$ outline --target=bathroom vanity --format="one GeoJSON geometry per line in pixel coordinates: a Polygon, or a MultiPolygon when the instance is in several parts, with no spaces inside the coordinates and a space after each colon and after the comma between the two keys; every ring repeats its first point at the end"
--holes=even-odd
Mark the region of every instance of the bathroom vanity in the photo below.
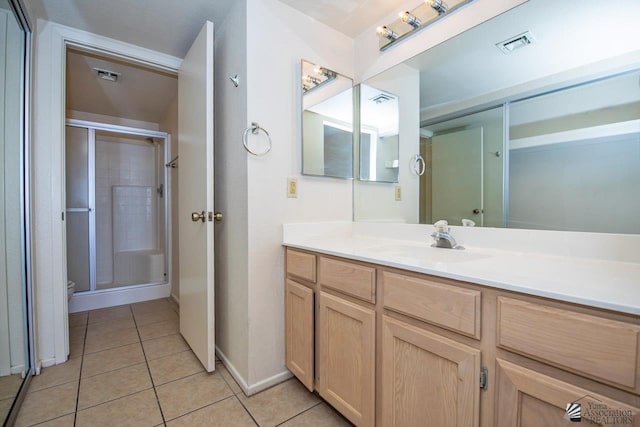
{"type": "MultiPolygon", "coordinates": [[[[490,249],[472,245],[478,233],[502,233],[497,230],[459,230],[460,243],[469,242],[465,251],[431,248],[426,236],[405,240],[399,234],[413,235],[427,226],[382,224],[375,235],[356,230],[359,224],[308,227],[285,224],[286,279],[285,284],[286,365],[309,390],[314,390],[357,426],[553,426],[570,425],[569,417],[581,409],[581,416],[602,425],[640,425],[640,289],[640,263],[511,251],[499,243],[490,249]]],[[[364,229],[377,226],[360,225],[364,229]]]]}

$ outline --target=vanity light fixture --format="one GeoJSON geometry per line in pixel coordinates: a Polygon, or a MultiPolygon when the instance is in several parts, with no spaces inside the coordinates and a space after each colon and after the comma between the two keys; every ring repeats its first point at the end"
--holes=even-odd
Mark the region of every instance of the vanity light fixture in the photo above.
{"type": "Polygon", "coordinates": [[[313,68],[313,72],[310,70],[305,71],[311,74],[306,74],[302,76],[302,85],[303,93],[306,93],[312,90],[322,86],[334,80],[337,76],[336,72],[324,67],[318,66],[313,68]]]}
{"type": "Polygon", "coordinates": [[[398,34],[391,30],[386,26],[381,26],[376,29],[378,35],[379,35],[391,41],[395,41],[399,36],[398,34]]]}
{"type": "Polygon", "coordinates": [[[379,48],[382,52],[396,43],[414,34],[418,31],[432,24],[475,0],[472,0],[439,0],[423,0],[418,6],[411,10],[407,10],[399,13],[399,18],[393,22],[387,25],[377,27],[376,31],[379,37],[379,48]]]}
{"type": "Polygon", "coordinates": [[[400,12],[399,16],[402,21],[407,24],[413,27],[414,29],[419,27],[421,24],[421,20],[414,15],[409,12],[410,11],[406,11],[404,12],[400,12]]]}

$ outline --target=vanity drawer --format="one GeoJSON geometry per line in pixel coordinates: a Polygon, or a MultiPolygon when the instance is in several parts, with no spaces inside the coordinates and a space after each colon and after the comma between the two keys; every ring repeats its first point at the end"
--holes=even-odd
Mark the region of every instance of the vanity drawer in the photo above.
{"type": "Polygon", "coordinates": [[[292,249],[286,249],[286,270],[287,274],[315,283],[316,281],[316,256],[312,254],[300,252],[292,249]]]}
{"type": "Polygon", "coordinates": [[[459,333],[480,339],[481,291],[461,288],[432,281],[385,271],[382,273],[383,299],[385,308],[459,333]]]}
{"type": "Polygon", "coordinates": [[[319,262],[319,281],[322,286],[336,290],[371,303],[375,303],[375,268],[362,265],[350,262],[345,262],[329,258],[320,257],[319,262]]]}
{"type": "Polygon", "coordinates": [[[497,311],[497,343],[500,347],[599,381],[631,389],[638,390],[638,337],[640,326],[596,316],[498,296],[497,311]]]}

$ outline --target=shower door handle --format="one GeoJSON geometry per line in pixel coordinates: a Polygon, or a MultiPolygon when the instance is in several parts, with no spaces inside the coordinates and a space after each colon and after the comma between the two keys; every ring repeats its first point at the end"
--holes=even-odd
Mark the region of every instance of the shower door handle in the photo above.
{"type": "Polygon", "coordinates": [[[200,221],[204,222],[206,221],[205,216],[205,211],[203,211],[199,213],[197,212],[193,212],[191,218],[193,222],[197,222],[200,221]]]}

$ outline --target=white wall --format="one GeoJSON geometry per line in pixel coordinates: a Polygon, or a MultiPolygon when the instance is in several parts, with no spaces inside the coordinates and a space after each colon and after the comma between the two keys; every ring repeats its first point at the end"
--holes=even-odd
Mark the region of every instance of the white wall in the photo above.
{"type": "MultiPolygon", "coordinates": [[[[284,252],[282,246],[282,224],[286,222],[352,220],[352,186],[350,180],[307,177],[301,176],[300,112],[301,108],[300,62],[302,58],[328,67],[347,76],[353,76],[353,44],[352,39],[275,0],[247,0],[247,122],[256,121],[270,132],[273,142],[273,150],[264,157],[247,157],[248,199],[248,309],[249,333],[248,383],[256,389],[288,376],[284,366],[284,252]],[[287,177],[298,178],[298,198],[287,199],[286,194],[287,177]]],[[[232,135],[240,148],[239,134],[232,135]]]]}
{"type": "Polygon", "coordinates": [[[396,67],[368,80],[366,84],[398,96],[399,102],[399,170],[397,184],[354,180],[354,218],[358,221],[387,221],[417,223],[419,218],[419,177],[413,172],[411,158],[419,152],[419,110],[420,104],[419,93],[416,89],[419,85],[419,74],[417,70],[402,63],[396,67]],[[402,201],[395,201],[395,188],[398,184],[401,188],[402,194],[402,201]]]}
{"type": "Polygon", "coordinates": [[[245,384],[248,377],[248,261],[248,243],[247,156],[241,142],[241,135],[247,125],[247,68],[246,1],[237,1],[225,21],[215,29],[215,65],[214,87],[215,140],[214,144],[215,168],[214,203],[215,209],[223,214],[223,221],[215,225],[215,272],[216,342],[217,350],[231,371],[245,384]],[[237,89],[228,78],[237,74],[240,81],[237,89]]]}

